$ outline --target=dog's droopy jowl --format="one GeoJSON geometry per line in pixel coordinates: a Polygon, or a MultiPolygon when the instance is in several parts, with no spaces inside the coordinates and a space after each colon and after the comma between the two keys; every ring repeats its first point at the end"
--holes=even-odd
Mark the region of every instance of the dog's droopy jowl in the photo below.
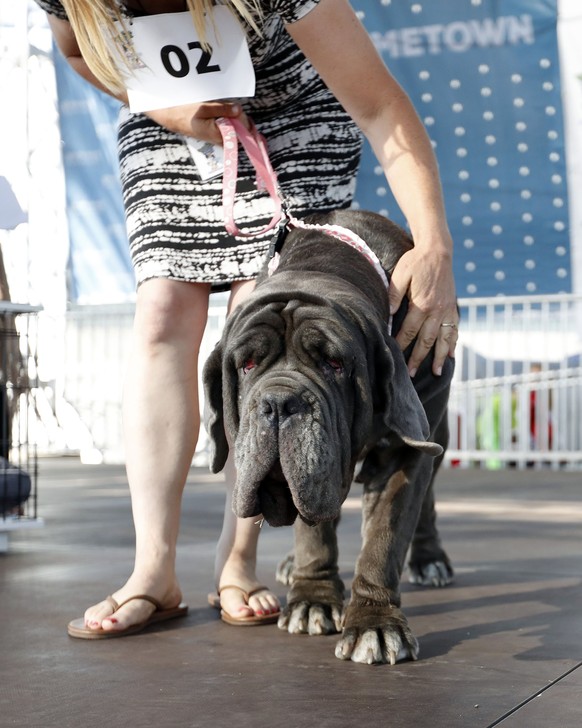
{"type": "MultiPolygon", "coordinates": [[[[447,444],[447,401],[454,362],[448,359],[440,378],[431,373],[431,356],[421,366],[412,383],[407,371],[405,357],[388,331],[389,309],[385,283],[367,259],[350,246],[318,230],[293,229],[289,232],[273,275],[262,272],[254,292],[228,318],[220,341],[205,365],[206,420],[212,447],[212,471],[221,471],[233,442],[237,477],[232,504],[237,517],[263,516],[271,526],[295,525],[295,549],[290,589],[278,627],[293,633],[342,633],[336,648],[337,657],[365,663],[388,662],[417,657],[418,646],[400,606],[400,580],[406,555],[410,548],[409,566],[415,581],[442,585],[452,580],[452,571],[435,526],[433,479],[447,444]],[[344,611],[344,586],[338,574],[337,522],[359,462],[357,480],[363,484],[363,544],[355,569],[350,601],[344,611]]],[[[406,233],[380,215],[355,210],[309,217],[308,222],[340,225],[354,231],[376,253],[388,275],[401,255],[413,245],[406,233]]],[[[393,319],[396,330],[406,307],[393,319]]]]}

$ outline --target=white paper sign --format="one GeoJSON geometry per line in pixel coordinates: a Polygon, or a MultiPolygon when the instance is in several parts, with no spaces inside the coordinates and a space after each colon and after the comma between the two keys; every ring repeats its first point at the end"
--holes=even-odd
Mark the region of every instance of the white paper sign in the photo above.
{"type": "Polygon", "coordinates": [[[223,148],[224,147],[190,137],[184,137],[184,140],[196,165],[201,180],[204,181],[222,175],[224,168],[224,159],[223,148]]]}
{"type": "Polygon", "coordinates": [[[160,14],[134,18],[129,26],[132,34],[133,53],[128,55],[133,72],[125,77],[130,109],[137,112],[206,101],[254,96],[255,90],[255,76],[245,34],[241,26],[229,9],[223,6],[216,6],[213,10],[214,22],[207,21],[207,39],[211,52],[204,51],[195,30],[190,12],[160,14]]]}

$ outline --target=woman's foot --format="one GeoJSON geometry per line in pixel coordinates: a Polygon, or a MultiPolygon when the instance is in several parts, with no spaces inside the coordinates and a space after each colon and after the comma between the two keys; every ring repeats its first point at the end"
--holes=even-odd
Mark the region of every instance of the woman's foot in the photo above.
{"type": "Polygon", "coordinates": [[[151,601],[130,598],[140,594],[146,594],[159,602],[163,608],[171,608],[180,604],[182,596],[180,589],[176,581],[166,584],[162,588],[151,579],[142,579],[132,576],[123,587],[111,595],[114,604],[108,598],[88,608],[84,615],[84,622],[86,627],[91,630],[120,631],[144,622],[149,618],[156,608],[151,601]],[[114,602],[121,606],[115,611],[114,602]],[[128,599],[132,599],[126,604],[122,604],[128,599]]]}
{"type": "Polygon", "coordinates": [[[218,591],[220,598],[220,608],[233,619],[257,616],[262,617],[278,614],[280,610],[280,603],[278,597],[267,588],[260,588],[261,584],[257,579],[254,568],[246,562],[231,555],[224,566],[219,580],[218,591]]]}
{"type": "MultiPolygon", "coordinates": [[[[255,609],[253,614],[249,615],[242,614],[242,609],[239,608],[237,614],[233,615],[224,609],[221,608],[220,616],[223,621],[229,624],[237,626],[242,626],[271,624],[277,622],[281,612],[277,607],[274,611],[271,605],[265,609],[261,608],[255,609]]],[[[219,602],[227,590],[231,590],[239,593],[242,598],[245,605],[249,605],[250,600],[254,597],[265,594],[268,600],[270,592],[266,586],[260,586],[250,592],[246,592],[236,585],[226,585],[221,588],[219,602]]]]}

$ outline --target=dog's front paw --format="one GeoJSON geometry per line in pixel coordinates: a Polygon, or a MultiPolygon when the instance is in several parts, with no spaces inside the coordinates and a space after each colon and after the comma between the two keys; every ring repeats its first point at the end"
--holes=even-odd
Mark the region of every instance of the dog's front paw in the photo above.
{"type": "Polygon", "coordinates": [[[399,608],[389,607],[370,610],[366,607],[348,608],[343,633],[336,646],[335,655],[340,659],[366,664],[388,663],[392,665],[399,661],[407,659],[416,660],[419,652],[418,643],[408,625],[406,618],[399,608]]]}
{"type": "Polygon", "coordinates": [[[300,634],[319,635],[332,634],[341,632],[342,614],[342,607],[338,605],[311,603],[307,601],[300,601],[289,605],[283,610],[278,622],[278,627],[292,634],[300,634]]]}
{"type": "Polygon", "coordinates": [[[418,643],[411,633],[405,638],[397,632],[389,628],[360,631],[356,627],[345,631],[336,646],[335,655],[341,660],[351,660],[358,663],[367,664],[388,663],[392,665],[399,661],[407,659],[417,660],[418,654],[418,643]]]}
{"type": "Polygon", "coordinates": [[[292,634],[305,634],[316,635],[331,634],[341,632],[342,626],[344,584],[338,576],[331,576],[325,579],[307,578],[293,578],[291,588],[287,596],[287,605],[278,620],[278,627],[292,634]]]}

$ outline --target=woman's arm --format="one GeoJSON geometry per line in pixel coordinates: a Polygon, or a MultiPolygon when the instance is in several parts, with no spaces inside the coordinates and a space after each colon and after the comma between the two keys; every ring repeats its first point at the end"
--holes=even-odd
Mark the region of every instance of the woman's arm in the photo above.
{"type": "MultiPolygon", "coordinates": [[[[149,117],[157,123],[173,132],[218,144],[222,144],[222,138],[214,120],[220,116],[237,117],[242,114],[242,108],[239,104],[216,102],[211,102],[172,107],[146,112],[149,117]]],[[[48,15],[48,20],[57,45],[68,63],[76,72],[95,87],[127,105],[128,101],[127,93],[114,94],[99,81],[90,70],[82,56],[70,23],[64,20],[48,15]]]]}
{"type": "Polygon", "coordinates": [[[412,376],[436,340],[436,353],[432,371],[439,375],[446,356],[453,355],[457,337],[456,328],[441,327],[441,323],[458,323],[452,264],[452,241],[447,225],[436,160],[427,134],[407,95],[388,71],[366,32],[346,0],[321,0],[318,6],[300,20],[287,26],[287,30],[314,66],[327,85],[367,137],[383,169],[391,189],[409,224],[416,246],[398,262],[391,279],[390,294],[391,309],[396,310],[407,293],[412,304],[396,340],[403,349],[418,335],[417,341],[409,361],[409,370],[412,376]]]}

